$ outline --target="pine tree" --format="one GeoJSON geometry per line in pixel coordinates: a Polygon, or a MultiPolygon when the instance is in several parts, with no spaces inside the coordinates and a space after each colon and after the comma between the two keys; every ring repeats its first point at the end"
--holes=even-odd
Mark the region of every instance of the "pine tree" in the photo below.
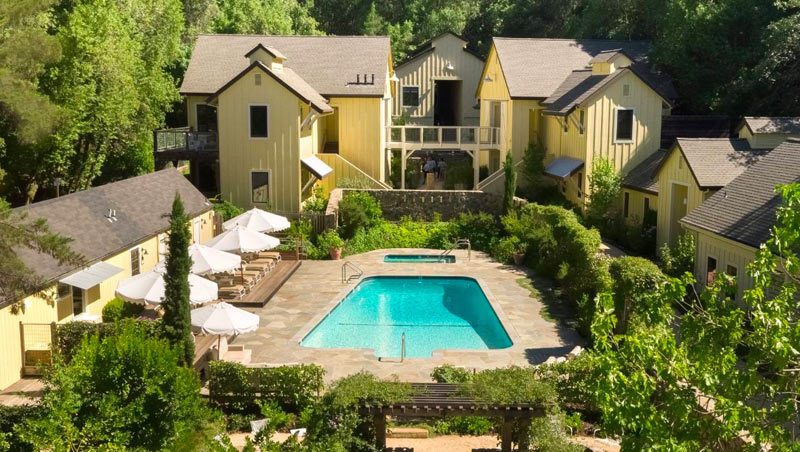
{"type": "Polygon", "coordinates": [[[192,364],[194,356],[194,347],[191,331],[191,322],[188,278],[191,266],[191,260],[188,249],[190,245],[189,219],[186,214],[179,194],[176,193],[170,217],[169,245],[169,253],[166,259],[165,288],[165,295],[162,305],[164,312],[163,320],[165,337],[169,340],[178,353],[179,361],[184,365],[188,366],[192,364]]]}
{"type": "Polygon", "coordinates": [[[506,158],[503,167],[504,171],[505,181],[504,199],[503,204],[504,212],[507,213],[513,209],[515,192],[516,192],[516,172],[514,166],[513,157],[510,151],[506,156],[506,158]]]}

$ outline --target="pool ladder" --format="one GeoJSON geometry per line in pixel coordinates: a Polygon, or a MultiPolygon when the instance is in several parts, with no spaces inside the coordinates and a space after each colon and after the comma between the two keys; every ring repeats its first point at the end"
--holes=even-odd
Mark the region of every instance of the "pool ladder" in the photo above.
{"type": "Polygon", "coordinates": [[[451,254],[451,252],[455,249],[466,246],[468,250],[468,261],[471,261],[471,243],[469,239],[456,239],[453,244],[440,254],[440,258],[451,254]]]}
{"type": "Polygon", "coordinates": [[[348,283],[354,280],[360,279],[363,274],[363,270],[355,264],[349,261],[345,261],[342,266],[341,270],[342,282],[344,284],[348,283]],[[354,272],[348,275],[348,266],[354,272]]]}

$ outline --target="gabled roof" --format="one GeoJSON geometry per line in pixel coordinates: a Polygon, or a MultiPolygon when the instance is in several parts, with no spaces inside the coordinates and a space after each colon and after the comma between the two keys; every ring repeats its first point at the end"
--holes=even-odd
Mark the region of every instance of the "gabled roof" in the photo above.
{"type": "Polygon", "coordinates": [[[596,55],[590,60],[590,64],[597,62],[612,62],[623,56],[627,57],[629,60],[634,61],[634,58],[627,54],[622,48],[605,50],[600,52],[596,55]]]}
{"type": "Polygon", "coordinates": [[[603,51],[620,49],[634,61],[633,67],[638,70],[638,74],[645,79],[666,99],[674,99],[678,97],[669,77],[651,70],[646,56],[650,48],[649,43],[642,41],[580,40],[566,39],[510,38],[494,37],[493,42],[512,98],[530,98],[545,99],[551,96],[572,71],[584,69],[592,59],[603,51]]]}
{"type": "Polygon", "coordinates": [[[445,36],[452,36],[463,42],[464,46],[463,51],[469,54],[482,62],[485,61],[483,57],[466,47],[468,41],[463,37],[452,32],[448,31],[436,36],[420,45],[403,60],[403,61],[394,68],[397,69],[426,54],[433,51],[435,47],[434,42],[445,36]]]}
{"type": "MultiPolygon", "coordinates": [[[[734,179],[759,160],[769,150],[761,149],[752,149],[747,140],[726,138],[678,138],[670,153],[678,151],[682,153],[695,180],[700,189],[718,189],[727,185],[734,179]]],[[[668,160],[664,158],[661,165],[668,160]]]]}
{"type": "Polygon", "coordinates": [[[800,117],[744,117],[737,130],[746,126],[752,134],[766,133],[789,134],[800,134],[800,117]]]}
{"type": "Polygon", "coordinates": [[[212,95],[251,64],[246,54],[260,44],[267,48],[274,48],[285,56],[284,66],[291,69],[319,93],[324,96],[383,96],[386,90],[388,66],[391,51],[388,37],[349,36],[278,36],[256,35],[200,35],[197,40],[180,89],[181,94],[212,95]],[[374,84],[356,84],[356,76],[363,78],[365,74],[374,75],[374,84]]]}
{"type": "Polygon", "coordinates": [[[661,137],[660,144],[663,149],[670,149],[677,137],[698,138],[727,138],[731,136],[731,131],[733,124],[731,118],[727,116],[699,115],[669,115],[662,116],[661,137]]]}
{"type": "Polygon", "coordinates": [[[284,67],[281,71],[274,71],[259,61],[255,61],[232,79],[206,100],[210,102],[215,99],[222,93],[255,68],[259,68],[278,82],[287,89],[320,113],[332,113],[333,109],[328,105],[327,100],[318,93],[304,80],[289,68],[284,67]]]}
{"type": "Polygon", "coordinates": [[[245,54],[245,57],[249,57],[258,50],[263,50],[273,57],[284,60],[287,58],[282,53],[273,47],[268,47],[262,44],[263,43],[258,43],[254,48],[245,54]]]}
{"type": "MultiPolygon", "coordinates": [[[[174,169],[167,169],[104,185],[14,209],[15,214],[26,213],[30,219],[45,218],[51,230],[72,239],[70,245],[73,251],[82,255],[88,264],[107,258],[134,246],[144,240],[168,229],[168,216],[176,192],[180,194],[187,214],[193,217],[211,209],[210,203],[184,176],[174,169]],[[109,209],[115,209],[117,221],[110,222],[106,216],[109,209]]],[[[49,256],[27,249],[18,249],[17,254],[26,266],[48,282],[77,269],[69,266],[61,266],[49,256]]]]}
{"type": "Polygon", "coordinates": [[[657,195],[659,193],[658,174],[658,170],[662,162],[668,154],[666,150],[658,150],[649,156],[643,161],[635,167],[624,177],[622,185],[625,187],[634,189],[657,195]]]}
{"type": "Polygon", "coordinates": [[[684,224],[705,230],[752,247],[757,247],[768,239],[772,228],[775,222],[776,212],[781,203],[780,196],[774,191],[777,185],[800,182],[800,140],[790,138],[770,152],[721,190],[716,193],[681,220],[684,224]]]}

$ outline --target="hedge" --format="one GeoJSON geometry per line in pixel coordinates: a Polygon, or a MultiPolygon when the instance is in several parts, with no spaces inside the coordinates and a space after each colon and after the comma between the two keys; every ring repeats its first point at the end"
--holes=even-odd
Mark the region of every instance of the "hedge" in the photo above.
{"type": "Polygon", "coordinates": [[[617,321],[616,334],[626,334],[630,323],[635,320],[636,315],[640,310],[641,305],[648,302],[652,295],[657,291],[658,287],[667,281],[667,276],[663,274],[657,265],[646,259],[638,257],[620,257],[612,261],[609,268],[609,272],[613,279],[612,289],[617,321]]]}
{"type": "Polygon", "coordinates": [[[39,405],[4,406],[0,404],[0,450],[5,450],[21,452],[34,451],[35,449],[31,444],[21,441],[18,435],[14,431],[15,426],[24,424],[25,421],[42,416],[45,410],[39,405]]]}
{"type": "MultiPolygon", "coordinates": [[[[69,362],[84,338],[90,335],[97,334],[102,338],[116,332],[119,325],[112,323],[67,322],[69,323],[58,324],[56,328],[54,351],[63,359],[67,362],[69,362]]],[[[134,320],[128,319],[123,322],[135,322],[142,330],[144,334],[153,337],[159,337],[161,330],[161,322],[150,320],[134,320]]]]}
{"type": "Polygon", "coordinates": [[[263,368],[247,367],[238,363],[219,361],[210,362],[208,387],[211,402],[226,412],[258,412],[258,402],[267,400],[276,402],[287,412],[299,413],[319,398],[324,386],[324,368],[314,364],[308,364],[263,368]]]}

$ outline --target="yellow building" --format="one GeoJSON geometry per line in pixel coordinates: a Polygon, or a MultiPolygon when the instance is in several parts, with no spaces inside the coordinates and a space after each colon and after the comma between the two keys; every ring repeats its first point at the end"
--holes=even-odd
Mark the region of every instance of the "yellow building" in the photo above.
{"type": "Polygon", "coordinates": [[[673,245],[683,230],[680,220],[741,174],[769,151],[765,149],[753,149],[747,140],[727,138],[678,138],[658,168],[657,173],[659,192],[658,203],[657,246],[665,244],[673,245]]]}
{"type": "Polygon", "coordinates": [[[467,41],[449,32],[438,36],[420,46],[414,54],[396,67],[396,94],[393,104],[393,116],[406,118],[407,124],[428,125],[469,126],[478,125],[480,115],[475,106],[475,94],[484,62],[481,58],[467,48],[467,41]]]}
{"type": "Polygon", "coordinates": [[[800,138],[800,117],[745,117],[738,126],[737,130],[738,138],[747,139],[751,146],[755,148],[773,149],[788,138],[800,138]]]}
{"type": "MultiPolygon", "coordinates": [[[[243,208],[258,207],[280,212],[299,212],[315,181],[322,179],[326,188],[334,187],[337,179],[357,177],[379,188],[386,188],[386,128],[391,120],[392,94],[390,79],[393,73],[389,40],[384,37],[202,35],[197,41],[180,90],[186,100],[189,129],[183,142],[215,143],[211,151],[218,153],[219,190],[223,198],[243,208]]],[[[169,156],[176,150],[160,143],[156,132],[156,161],[177,160],[169,156]]],[[[185,144],[177,157],[184,157],[192,152],[191,146],[185,144]]],[[[205,148],[202,144],[194,154],[201,154],[205,148]]],[[[168,142],[170,135],[164,135],[163,141],[168,142]]]]}
{"type": "Polygon", "coordinates": [[[519,163],[529,144],[539,144],[546,152],[547,173],[557,179],[565,196],[578,205],[584,205],[593,161],[601,157],[613,162],[618,171],[625,173],[645,160],[659,149],[662,115],[667,113],[675,93],[669,79],[651,71],[646,64],[647,43],[634,42],[583,40],[494,38],[478,88],[482,125],[498,125],[501,130],[501,159],[508,150],[513,154],[514,161],[519,163]]]}
{"type": "Polygon", "coordinates": [[[44,282],[41,292],[19,300],[0,300],[0,390],[21,378],[27,364],[32,370],[38,356],[50,349],[50,324],[77,320],[98,321],[105,303],[114,298],[118,281],[143,272],[150,271],[165,254],[169,212],[176,192],[180,194],[191,221],[192,241],[203,242],[213,238],[213,212],[205,197],[177,171],[168,169],[97,187],[15,209],[13,214],[24,214],[30,219],[44,218],[53,231],[70,238],[72,250],[83,256],[85,264],[78,268],[58,263],[48,256],[22,248],[16,253],[29,269],[37,273],[44,282]]]}
{"type": "Polygon", "coordinates": [[[749,167],[741,174],[711,196],[697,208],[688,213],[680,222],[696,238],[695,276],[700,287],[712,282],[717,273],[724,272],[737,278],[737,295],[741,296],[742,291],[752,286],[753,282],[746,270],[748,264],[752,262],[758,247],[768,239],[775,221],[776,210],[780,205],[780,198],[775,191],[775,186],[800,182],[800,139],[790,138],[749,167]]]}

